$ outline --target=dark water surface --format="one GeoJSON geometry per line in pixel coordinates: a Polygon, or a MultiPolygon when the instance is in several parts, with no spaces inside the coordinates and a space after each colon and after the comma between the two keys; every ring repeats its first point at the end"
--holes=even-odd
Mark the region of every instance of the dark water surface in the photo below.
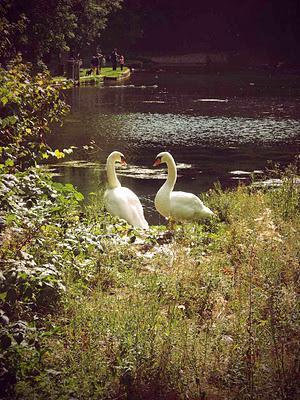
{"type": "Polygon", "coordinates": [[[63,148],[74,146],[79,148],[72,156],[73,160],[84,160],[90,162],[68,163],[57,166],[61,181],[73,183],[84,194],[97,191],[103,178],[103,165],[109,153],[114,150],[123,151],[130,168],[120,170],[122,184],[128,186],[139,195],[146,209],[146,218],[153,223],[157,222],[153,207],[153,199],[165,176],[164,171],[151,168],[157,153],[166,150],[171,152],[178,164],[177,190],[187,190],[197,194],[208,189],[218,180],[225,186],[231,186],[248,177],[247,173],[263,170],[269,160],[287,163],[299,152],[300,136],[300,77],[294,74],[241,73],[199,74],[169,73],[161,71],[157,73],[137,72],[124,82],[99,86],[73,88],[67,95],[67,100],[72,108],[62,128],[58,126],[48,142],[54,147],[63,148]],[[88,154],[81,147],[94,140],[97,150],[88,154]]]}

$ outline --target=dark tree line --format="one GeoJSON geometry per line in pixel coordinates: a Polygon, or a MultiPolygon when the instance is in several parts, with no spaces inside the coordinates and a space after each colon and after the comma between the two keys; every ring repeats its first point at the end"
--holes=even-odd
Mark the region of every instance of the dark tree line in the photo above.
{"type": "Polygon", "coordinates": [[[186,2],[179,0],[108,0],[2,0],[0,4],[0,27],[2,34],[0,41],[1,62],[20,51],[26,59],[32,60],[45,59],[49,53],[56,54],[63,50],[78,52],[89,48],[94,49],[100,46],[105,52],[117,47],[128,53],[140,53],[203,51],[223,51],[256,49],[267,54],[293,60],[299,59],[300,27],[300,2],[296,0],[281,1],[277,0],[248,0],[244,1],[230,0],[226,1],[216,0],[205,1],[193,0],[186,2]]]}
{"type": "Polygon", "coordinates": [[[177,0],[170,1],[166,0],[124,0],[123,8],[116,13],[109,21],[107,30],[104,34],[105,41],[112,39],[137,52],[148,52],[152,53],[174,51],[223,51],[256,49],[271,55],[293,59],[299,58],[300,28],[300,2],[296,0],[248,0],[244,1],[232,0],[212,0],[208,1],[192,0],[187,1],[177,0]]]}
{"type": "Polygon", "coordinates": [[[17,52],[21,52],[24,58],[31,61],[36,61],[42,59],[51,53],[58,53],[62,51],[72,51],[77,52],[82,48],[90,45],[99,38],[107,23],[109,15],[120,8],[123,0],[11,0],[3,0],[0,5],[0,26],[2,34],[0,41],[1,61],[2,63],[15,56],[17,52]]]}

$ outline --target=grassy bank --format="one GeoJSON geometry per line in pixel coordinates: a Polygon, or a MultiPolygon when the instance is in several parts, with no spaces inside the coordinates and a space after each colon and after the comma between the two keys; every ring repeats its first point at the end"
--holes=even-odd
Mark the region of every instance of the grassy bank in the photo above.
{"type": "MultiPolygon", "coordinates": [[[[130,76],[130,69],[125,66],[122,72],[119,67],[115,72],[111,67],[101,67],[101,73],[97,74],[90,73],[91,69],[89,68],[84,68],[80,69],[80,84],[95,84],[100,83],[106,80],[114,80],[118,81],[126,78],[130,76]]],[[[67,78],[64,76],[57,76],[53,79],[57,84],[61,84],[67,81],[67,78]]]]}
{"type": "MultiPolygon", "coordinates": [[[[16,298],[14,303],[17,314],[27,323],[26,340],[13,343],[9,351],[12,358],[17,365],[15,399],[118,399],[298,399],[300,394],[298,375],[300,366],[299,287],[300,224],[299,189],[295,182],[296,170],[289,170],[282,174],[283,186],[269,191],[242,186],[233,191],[224,191],[217,187],[206,195],[205,201],[218,215],[213,221],[203,225],[188,224],[172,233],[165,227],[152,227],[149,232],[141,233],[104,213],[101,204],[101,193],[83,213],[79,213],[76,203],[80,198],[71,187],[56,186],[54,195],[48,186],[49,193],[57,198],[52,214],[45,213],[43,222],[34,212],[35,206],[31,205],[29,218],[33,234],[28,240],[28,229],[22,233],[26,220],[24,215],[17,235],[11,234],[17,222],[13,217],[7,218],[2,255],[6,261],[18,256],[24,265],[33,261],[38,265],[55,264],[57,275],[45,275],[52,287],[62,284],[59,297],[41,296],[39,289],[34,289],[34,300],[41,299],[37,311],[30,307],[24,308],[27,298],[16,298]]],[[[46,190],[39,179],[34,175],[41,190],[46,190]]]]}
{"type": "Polygon", "coordinates": [[[11,62],[7,68],[0,67],[1,128],[5,134],[1,136],[0,159],[0,398],[10,400],[139,399],[235,399],[298,400],[300,396],[299,379],[300,364],[299,271],[300,243],[299,164],[282,171],[269,171],[267,176],[281,179],[283,185],[270,189],[241,186],[230,192],[217,187],[203,195],[206,203],[216,214],[215,218],[204,224],[186,224],[172,232],[165,226],[152,227],[146,232],[138,231],[105,213],[102,203],[103,193],[93,194],[87,207],[82,206],[83,196],[70,184],[55,183],[38,165],[50,157],[61,159],[74,149],[51,149],[45,141],[52,125],[62,121],[69,108],[63,100],[64,85],[57,85],[48,72],[35,73],[18,58],[11,62]]]}
{"type": "Polygon", "coordinates": [[[97,83],[103,81],[107,79],[118,80],[124,79],[125,77],[129,76],[130,72],[129,68],[125,66],[122,72],[119,67],[115,72],[111,67],[102,67],[101,70],[100,74],[94,75],[95,74],[90,74],[90,69],[81,69],[80,72],[80,83],[88,83],[95,82],[97,83]]]}

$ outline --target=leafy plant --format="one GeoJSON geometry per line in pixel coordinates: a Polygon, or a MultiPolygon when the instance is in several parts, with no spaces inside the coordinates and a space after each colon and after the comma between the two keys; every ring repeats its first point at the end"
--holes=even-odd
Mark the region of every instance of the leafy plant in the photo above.
{"type": "Polygon", "coordinates": [[[9,69],[0,68],[0,128],[2,132],[0,140],[0,168],[5,171],[24,170],[29,167],[34,165],[43,158],[47,158],[51,150],[46,142],[46,135],[49,133],[51,124],[60,122],[62,117],[67,113],[69,108],[61,98],[61,88],[55,86],[49,73],[45,71],[34,76],[31,75],[30,67],[21,63],[21,59],[17,59],[10,64],[9,69]]]}
{"type": "Polygon", "coordinates": [[[0,322],[2,326],[0,333],[0,344],[3,354],[0,364],[2,387],[6,394],[10,393],[17,378],[23,375],[25,371],[20,369],[20,364],[25,366],[22,355],[25,350],[32,356],[32,360],[26,368],[26,375],[31,373],[37,366],[41,351],[40,338],[43,328],[42,315],[53,311],[57,305],[65,291],[63,272],[66,266],[63,255],[57,252],[57,244],[64,239],[64,233],[68,226],[74,224],[78,219],[79,202],[83,199],[82,195],[75,190],[72,185],[53,184],[49,176],[38,170],[31,169],[25,172],[14,174],[0,174],[0,181],[1,233],[0,238],[1,246],[0,255],[1,263],[0,286],[0,322]],[[66,210],[69,216],[66,219],[66,210]]]}
{"type": "Polygon", "coordinates": [[[38,63],[51,53],[57,55],[64,51],[79,51],[99,38],[101,32],[105,28],[109,15],[119,8],[122,4],[122,0],[107,0],[103,1],[89,0],[80,1],[76,0],[53,0],[49,1],[43,0],[28,1],[16,0],[7,0],[1,3],[0,10],[0,26],[4,27],[4,35],[0,40],[0,58],[1,62],[5,61],[16,56],[17,52],[22,52],[25,59],[38,63]]]}

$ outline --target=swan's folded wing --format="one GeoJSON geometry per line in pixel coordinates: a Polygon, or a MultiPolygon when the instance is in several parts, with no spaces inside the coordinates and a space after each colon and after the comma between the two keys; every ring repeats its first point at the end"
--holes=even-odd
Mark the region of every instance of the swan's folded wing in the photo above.
{"type": "Polygon", "coordinates": [[[149,227],[147,221],[145,220],[144,213],[142,205],[140,201],[134,192],[127,188],[122,188],[126,193],[127,204],[126,208],[127,210],[131,210],[131,216],[133,223],[131,223],[135,226],[141,227],[146,229],[149,227]]]}
{"type": "Polygon", "coordinates": [[[108,212],[125,220],[135,227],[140,227],[146,229],[148,228],[148,224],[144,217],[143,209],[141,204],[137,196],[129,189],[124,187],[112,189],[106,191],[104,196],[105,206],[108,212]]]}
{"type": "Polygon", "coordinates": [[[171,193],[171,216],[179,220],[197,220],[208,216],[213,214],[203,203],[197,196],[191,193],[183,192],[179,191],[175,191],[171,193]]]}
{"type": "Polygon", "coordinates": [[[194,194],[190,193],[175,191],[171,193],[170,201],[171,199],[170,206],[170,211],[171,217],[180,220],[192,220],[194,217],[195,211],[197,208],[197,198],[194,194]]]}

